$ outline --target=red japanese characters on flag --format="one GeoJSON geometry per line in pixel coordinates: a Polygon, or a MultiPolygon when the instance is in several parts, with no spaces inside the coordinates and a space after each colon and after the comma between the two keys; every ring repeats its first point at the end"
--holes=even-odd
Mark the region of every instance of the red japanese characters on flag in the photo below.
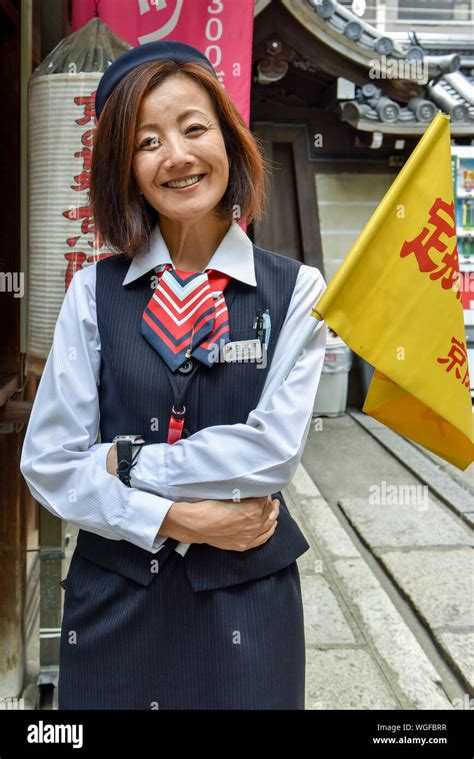
{"type": "Polygon", "coordinates": [[[438,196],[433,204],[430,210],[426,225],[412,241],[405,241],[400,252],[400,257],[404,258],[412,254],[416,257],[420,273],[429,274],[430,280],[439,281],[444,290],[454,289],[457,299],[461,300],[459,264],[454,209],[454,202],[448,203],[438,196]]]}
{"type": "Polygon", "coordinates": [[[446,364],[445,371],[450,373],[454,368],[453,376],[458,380],[460,380],[465,387],[470,388],[470,379],[468,363],[468,356],[465,342],[452,337],[451,340],[451,346],[446,357],[438,357],[437,360],[440,364],[446,364]]]}

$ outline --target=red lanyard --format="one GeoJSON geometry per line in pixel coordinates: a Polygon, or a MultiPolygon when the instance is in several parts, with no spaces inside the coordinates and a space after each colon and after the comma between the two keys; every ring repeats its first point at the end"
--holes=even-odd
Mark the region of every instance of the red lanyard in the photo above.
{"type": "Polygon", "coordinates": [[[175,442],[181,438],[184,427],[184,424],[186,407],[183,405],[180,411],[175,411],[175,405],[173,404],[170,418],[169,423],[167,443],[171,444],[175,442]]]}
{"type": "Polygon", "coordinates": [[[198,370],[203,364],[197,361],[195,365],[188,376],[186,381],[181,389],[179,388],[175,377],[167,365],[163,361],[174,395],[174,402],[172,406],[168,429],[167,443],[172,444],[181,439],[184,429],[186,407],[183,403],[184,396],[198,370]]]}

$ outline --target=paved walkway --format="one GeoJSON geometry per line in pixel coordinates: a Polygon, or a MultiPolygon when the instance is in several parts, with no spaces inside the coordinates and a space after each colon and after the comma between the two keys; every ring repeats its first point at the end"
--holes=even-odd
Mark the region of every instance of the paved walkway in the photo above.
{"type": "Polygon", "coordinates": [[[474,709],[474,635],[474,575],[472,530],[460,514],[453,512],[348,414],[340,418],[319,420],[309,436],[302,463],[285,495],[289,507],[312,546],[299,560],[305,608],[307,651],[307,709],[474,709]],[[321,494],[319,487],[327,493],[327,501],[321,494]]]}

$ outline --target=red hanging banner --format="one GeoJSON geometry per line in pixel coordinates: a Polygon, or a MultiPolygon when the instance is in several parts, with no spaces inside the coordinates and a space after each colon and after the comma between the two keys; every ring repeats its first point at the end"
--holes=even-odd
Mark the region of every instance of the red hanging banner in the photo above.
{"type": "Polygon", "coordinates": [[[222,83],[248,126],[250,115],[250,99],[254,0],[100,0],[99,4],[92,0],[72,0],[72,31],[76,30],[92,18],[97,10],[101,19],[119,36],[135,46],[149,42],[163,40],[179,41],[194,46],[208,57],[222,83]]]}

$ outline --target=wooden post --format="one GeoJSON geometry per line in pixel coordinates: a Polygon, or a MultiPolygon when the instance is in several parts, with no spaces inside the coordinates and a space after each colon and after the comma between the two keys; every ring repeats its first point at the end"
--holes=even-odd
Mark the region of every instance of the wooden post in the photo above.
{"type": "MultiPolygon", "coordinates": [[[[19,92],[20,72],[20,15],[15,5],[9,0],[0,2],[0,69],[2,73],[2,108],[7,117],[0,120],[1,175],[6,179],[0,183],[0,205],[5,222],[2,226],[2,244],[0,250],[0,322],[2,329],[0,344],[0,402],[6,403],[20,383],[22,374],[20,347],[20,297],[16,297],[12,286],[21,274],[20,245],[20,106],[19,92]]],[[[19,463],[22,423],[0,419],[0,509],[0,698],[19,696],[22,688],[25,663],[25,654],[23,624],[25,573],[25,548],[20,494],[21,490],[19,463]]]]}

